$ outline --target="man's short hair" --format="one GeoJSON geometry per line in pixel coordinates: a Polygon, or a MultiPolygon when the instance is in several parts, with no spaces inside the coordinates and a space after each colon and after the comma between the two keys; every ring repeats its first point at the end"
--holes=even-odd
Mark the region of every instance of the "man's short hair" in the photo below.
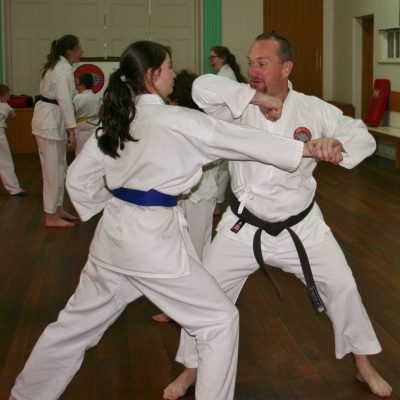
{"type": "Polygon", "coordinates": [[[279,45],[279,53],[278,55],[281,62],[290,61],[294,60],[293,59],[293,54],[291,46],[289,41],[284,37],[274,32],[264,32],[256,37],[255,41],[268,40],[275,40],[279,45]]]}

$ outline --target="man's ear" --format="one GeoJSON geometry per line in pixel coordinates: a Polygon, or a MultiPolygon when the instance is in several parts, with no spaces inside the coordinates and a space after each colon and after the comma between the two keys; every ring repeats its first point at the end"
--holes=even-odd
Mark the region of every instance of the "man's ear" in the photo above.
{"type": "Polygon", "coordinates": [[[283,62],[283,66],[282,73],[285,78],[287,78],[290,76],[293,66],[293,62],[291,60],[283,62]]]}

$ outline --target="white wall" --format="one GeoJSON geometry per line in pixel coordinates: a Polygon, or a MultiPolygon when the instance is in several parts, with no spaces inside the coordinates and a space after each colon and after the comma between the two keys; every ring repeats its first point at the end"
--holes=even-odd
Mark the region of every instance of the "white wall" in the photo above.
{"type": "MultiPolygon", "coordinates": [[[[400,64],[393,64],[381,63],[381,39],[379,33],[380,29],[400,27],[400,0],[323,0],[327,2],[333,1],[333,23],[331,28],[328,24],[324,28],[324,36],[330,36],[333,45],[332,70],[332,81],[323,81],[335,100],[351,103],[356,107],[356,116],[360,118],[361,110],[361,39],[362,31],[360,18],[370,15],[374,15],[374,30],[373,79],[383,78],[391,80],[391,91],[400,91],[400,64]]],[[[384,125],[400,127],[400,112],[387,112],[384,121],[384,125]]],[[[379,152],[391,158],[394,156],[394,147],[392,143],[382,141],[379,147],[379,152]]],[[[331,48],[324,47],[324,58],[330,56],[331,48]]],[[[324,63],[324,75],[326,67],[329,71],[329,66],[324,63]]]]}
{"type": "Polygon", "coordinates": [[[361,52],[361,26],[359,18],[370,15],[374,15],[374,67],[373,69],[374,79],[381,78],[385,78],[391,80],[391,90],[400,91],[400,65],[383,64],[379,63],[381,51],[379,33],[379,29],[388,28],[399,27],[399,0],[334,0],[333,42],[334,46],[333,53],[333,94],[336,100],[351,102],[358,106],[357,111],[359,114],[360,94],[357,90],[361,90],[360,86],[361,72],[360,68],[361,52]]]}
{"type": "Polygon", "coordinates": [[[263,32],[263,0],[253,0],[249,1],[237,0],[221,0],[221,44],[227,47],[236,57],[237,61],[241,67],[241,70],[244,76],[247,76],[247,56],[250,45],[256,36],[263,32]]]}

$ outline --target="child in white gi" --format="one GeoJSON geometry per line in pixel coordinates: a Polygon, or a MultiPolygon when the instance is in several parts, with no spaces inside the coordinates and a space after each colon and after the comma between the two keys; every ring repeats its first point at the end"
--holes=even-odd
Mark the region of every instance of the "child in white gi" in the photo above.
{"type": "MultiPolygon", "coordinates": [[[[199,358],[196,392],[196,400],[233,400],[235,383],[238,334],[238,314],[236,308],[202,266],[189,238],[185,218],[177,204],[177,196],[195,186],[202,177],[202,166],[221,157],[270,163],[291,171],[297,169],[303,154],[310,155],[309,147],[300,142],[270,134],[253,128],[243,127],[220,121],[194,110],[165,104],[163,98],[172,92],[175,74],[172,68],[168,47],[149,41],[140,41],[130,45],[121,56],[119,68],[111,75],[104,99],[100,130],[90,138],[69,168],[67,176],[67,187],[70,197],[83,221],[103,211],[91,244],[88,259],[75,292],[55,323],[49,325],[37,342],[11,393],[10,400],[54,400],[58,398],[81,365],[86,350],[96,345],[107,328],[117,319],[128,303],[144,295],[197,339],[199,358]]],[[[279,114],[281,107],[280,101],[263,94],[251,96],[263,112],[279,114]]],[[[167,391],[163,398],[170,400],[176,397],[167,391]]]]}
{"type": "Polygon", "coordinates": [[[21,188],[17,177],[15,173],[14,165],[11,153],[5,131],[7,118],[11,117],[12,118],[16,117],[16,113],[8,103],[7,103],[10,97],[10,88],[4,84],[0,84],[0,176],[4,186],[10,195],[25,195],[27,191],[21,188]]]}
{"type": "Polygon", "coordinates": [[[77,125],[76,136],[76,143],[75,154],[77,155],[81,150],[88,139],[95,131],[98,124],[98,115],[101,104],[100,99],[94,94],[92,89],[94,85],[93,75],[89,73],[84,73],[77,77],[75,81],[76,88],[79,93],[74,96],[73,101],[77,125]]]}

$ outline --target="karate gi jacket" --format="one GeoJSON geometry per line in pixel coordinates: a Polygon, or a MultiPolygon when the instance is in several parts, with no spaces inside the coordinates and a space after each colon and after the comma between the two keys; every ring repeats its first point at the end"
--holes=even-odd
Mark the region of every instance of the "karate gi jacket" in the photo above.
{"type": "Polygon", "coordinates": [[[75,95],[73,99],[73,104],[75,109],[75,113],[77,121],[77,127],[80,132],[94,132],[95,129],[98,122],[98,114],[101,106],[100,99],[96,97],[92,90],[84,90],[83,92],[75,95]]]}
{"type": "Polygon", "coordinates": [[[138,142],[124,142],[125,149],[119,151],[120,157],[114,159],[102,153],[98,147],[96,138],[92,136],[69,168],[66,183],[70,197],[82,220],[87,220],[100,211],[104,210],[90,247],[89,258],[98,265],[124,274],[143,277],[174,278],[190,274],[190,257],[198,259],[188,236],[185,219],[179,207],[147,207],[134,205],[113,197],[109,190],[122,187],[146,191],[154,189],[165,194],[176,195],[186,192],[198,183],[203,173],[202,166],[221,157],[249,162],[253,158],[292,171],[298,167],[302,157],[303,143],[273,135],[252,128],[239,126],[214,119],[199,111],[165,104],[158,95],[147,94],[136,97],[137,113],[130,127],[131,134],[138,142]]]}
{"type": "Polygon", "coordinates": [[[7,126],[7,119],[9,115],[12,111],[14,111],[12,107],[7,103],[4,103],[0,102],[0,133],[4,135],[5,135],[5,129],[7,126]]]}
{"type": "MultiPolygon", "coordinates": [[[[249,103],[255,92],[249,85],[235,82],[229,79],[210,74],[201,76],[194,81],[192,93],[193,98],[200,108],[216,118],[265,130],[280,136],[305,141],[323,137],[335,137],[341,142],[345,151],[340,165],[346,168],[352,168],[375,151],[376,145],[374,138],[370,135],[364,123],[346,116],[337,108],[316,97],[303,94],[291,89],[284,102],[281,118],[275,122],[268,121],[260,111],[258,106],[249,103]]],[[[257,162],[229,161],[232,191],[241,203],[241,207],[245,207],[262,220],[273,222],[282,221],[305,210],[315,196],[316,182],[313,176],[313,171],[317,164],[313,158],[304,158],[297,170],[289,171],[257,162]]],[[[323,221],[322,215],[318,215],[319,221],[312,224],[300,223],[293,228],[303,240],[303,244],[308,245],[319,242],[329,228],[323,221]]],[[[269,236],[265,239],[268,243],[268,249],[272,251],[283,251],[287,244],[280,245],[283,237],[291,247],[293,242],[285,230],[276,238],[269,236]]],[[[238,240],[251,242],[255,228],[246,224],[237,236],[238,240]]],[[[318,206],[305,220],[310,220],[319,213],[318,206]]]]}
{"type": "Polygon", "coordinates": [[[32,130],[33,134],[47,139],[60,140],[66,140],[67,136],[66,129],[76,127],[75,115],[72,100],[76,92],[72,67],[65,57],[60,56],[59,60],[53,69],[47,71],[40,83],[40,94],[49,99],[54,99],[58,101],[58,105],[39,100],[35,105],[32,123],[32,130]]]}

